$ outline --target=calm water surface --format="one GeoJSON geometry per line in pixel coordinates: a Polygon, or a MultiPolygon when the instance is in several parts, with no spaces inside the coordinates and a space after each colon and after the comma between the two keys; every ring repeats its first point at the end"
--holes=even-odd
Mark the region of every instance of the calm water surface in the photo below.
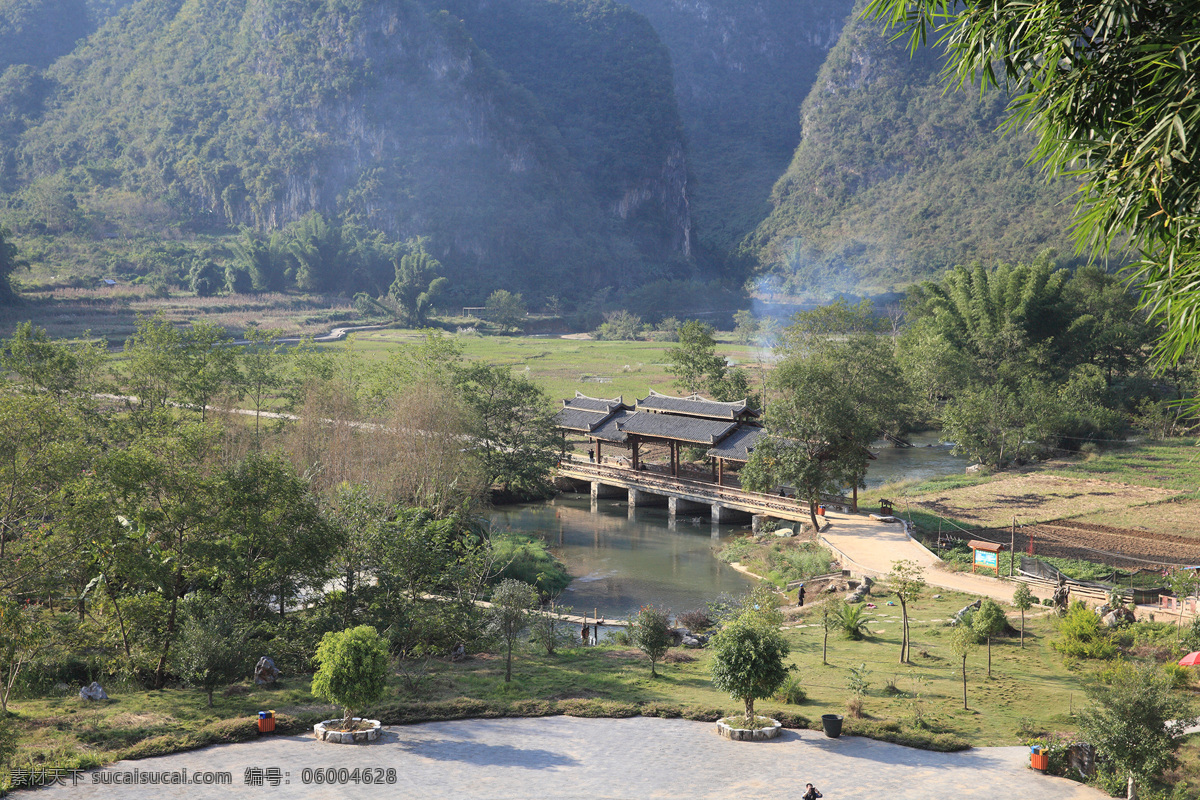
{"type": "Polygon", "coordinates": [[[714,526],[705,518],[680,518],[674,528],[670,527],[666,508],[637,508],[631,519],[624,500],[600,499],[594,513],[589,495],[564,494],[544,503],[507,506],[492,514],[493,528],[517,531],[543,539],[567,567],[574,579],[560,600],[582,614],[597,609],[603,618],[626,617],[645,603],[661,604],[677,613],[695,608],[725,592],[739,595],[751,587],[754,582],[714,557],[714,548],[745,526],[714,526]]]}
{"type": "MultiPolygon", "coordinates": [[[[723,593],[739,594],[748,590],[754,582],[717,559],[714,553],[724,540],[747,529],[744,525],[713,526],[706,518],[680,517],[672,527],[665,508],[637,508],[631,517],[626,503],[619,499],[600,499],[594,510],[588,495],[564,494],[544,503],[509,506],[498,509],[490,517],[496,530],[509,529],[541,538],[566,565],[573,579],[560,601],[582,614],[597,610],[603,618],[625,618],[647,602],[662,605],[676,612],[694,609],[723,593]]],[[[884,441],[873,448],[878,458],[870,464],[866,483],[871,487],[906,478],[920,479],[962,473],[969,460],[950,454],[951,445],[940,442],[936,433],[912,435],[913,448],[893,448],[884,441]]]]}

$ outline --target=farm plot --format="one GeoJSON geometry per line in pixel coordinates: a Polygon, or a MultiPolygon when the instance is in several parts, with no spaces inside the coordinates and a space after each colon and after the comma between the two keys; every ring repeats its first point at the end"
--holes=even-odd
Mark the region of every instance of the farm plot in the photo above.
{"type": "Polygon", "coordinates": [[[911,496],[906,500],[913,508],[985,527],[999,527],[1009,525],[1015,517],[1024,524],[1111,513],[1166,500],[1181,494],[1177,490],[1138,486],[1092,479],[1066,477],[1041,473],[1030,473],[1002,477],[976,485],[911,496]]]}

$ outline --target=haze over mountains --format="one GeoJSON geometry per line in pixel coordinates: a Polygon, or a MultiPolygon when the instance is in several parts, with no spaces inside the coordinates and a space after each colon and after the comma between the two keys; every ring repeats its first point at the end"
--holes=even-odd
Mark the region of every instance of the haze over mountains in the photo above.
{"type": "MultiPolygon", "coordinates": [[[[1022,159],[1028,143],[996,134],[1003,98],[942,93],[932,52],[913,58],[855,15],[848,0],[625,0],[145,0],[129,5],[78,0],[0,0],[0,216],[20,237],[57,236],[127,240],[143,237],[234,236],[242,225],[270,233],[315,212],[398,242],[418,237],[442,264],[458,300],[478,300],[495,288],[580,299],[607,290],[618,295],[654,281],[741,283],[752,274],[774,275],[776,285],[799,293],[901,285],[962,261],[1029,258],[1047,246],[1069,251],[1061,200],[1070,187],[1048,186],[1022,159]]],[[[379,280],[327,289],[383,293],[379,280]]]]}

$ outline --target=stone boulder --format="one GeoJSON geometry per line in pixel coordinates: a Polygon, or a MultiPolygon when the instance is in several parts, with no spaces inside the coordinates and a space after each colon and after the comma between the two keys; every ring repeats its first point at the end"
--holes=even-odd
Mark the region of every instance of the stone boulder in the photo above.
{"type": "Polygon", "coordinates": [[[270,685],[275,683],[281,673],[276,667],[274,661],[269,657],[264,656],[259,659],[254,671],[254,683],[257,685],[270,685]]]}
{"type": "Polygon", "coordinates": [[[982,600],[977,600],[965,606],[953,615],[953,623],[956,624],[961,621],[962,617],[969,612],[979,611],[982,600]]]}
{"type": "Polygon", "coordinates": [[[1134,613],[1125,607],[1120,606],[1102,615],[1101,619],[1103,626],[1110,628],[1116,628],[1136,621],[1134,613]]]}
{"type": "Polygon", "coordinates": [[[102,686],[97,682],[93,681],[90,685],[80,689],[79,695],[80,699],[87,700],[108,700],[109,698],[102,686]]]}

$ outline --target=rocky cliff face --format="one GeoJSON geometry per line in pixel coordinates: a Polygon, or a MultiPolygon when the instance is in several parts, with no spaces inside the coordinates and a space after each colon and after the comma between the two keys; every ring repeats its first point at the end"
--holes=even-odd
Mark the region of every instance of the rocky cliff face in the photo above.
{"type": "Polygon", "coordinates": [[[934,275],[959,262],[1029,259],[1048,247],[1067,257],[1073,249],[1062,222],[1069,189],[1060,183],[1046,184],[1035,167],[1024,163],[1030,144],[1024,136],[1009,136],[996,131],[1004,118],[1005,98],[996,91],[980,97],[977,91],[945,92],[940,76],[940,57],[932,48],[910,55],[904,42],[893,42],[878,24],[857,18],[862,2],[839,37],[801,109],[802,137],[789,167],[772,191],[773,210],[748,241],[748,248],[763,267],[770,282],[786,290],[821,297],[839,291],[885,291],[934,275]]]}
{"type": "Polygon", "coordinates": [[[691,209],[696,222],[695,239],[701,249],[726,257],[769,211],[768,201],[771,186],[787,166],[799,138],[798,110],[827,55],[836,42],[853,0],[817,0],[800,4],[791,0],[624,0],[648,18],[670,50],[675,76],[675,88],[688,144],[692,172],[691,209]]]}

